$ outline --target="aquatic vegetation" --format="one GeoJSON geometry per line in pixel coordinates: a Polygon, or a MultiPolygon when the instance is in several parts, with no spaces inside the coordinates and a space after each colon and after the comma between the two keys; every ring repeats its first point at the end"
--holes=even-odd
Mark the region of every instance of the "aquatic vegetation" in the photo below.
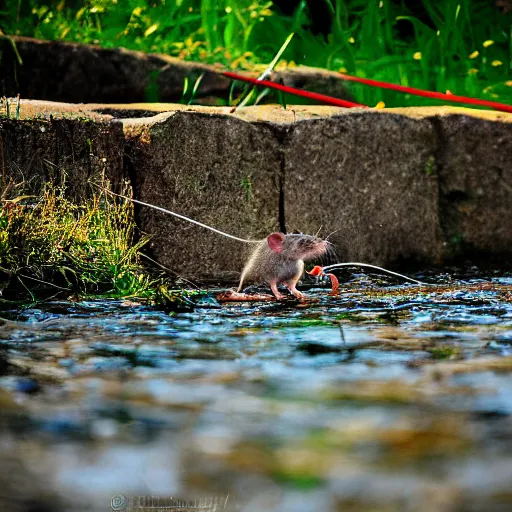
{"type": "Polygon", "coordinates": [[[434,359],[452,359],[456,357],[460,352],[456,347],[433,347],[427,350],[434,359]]]}

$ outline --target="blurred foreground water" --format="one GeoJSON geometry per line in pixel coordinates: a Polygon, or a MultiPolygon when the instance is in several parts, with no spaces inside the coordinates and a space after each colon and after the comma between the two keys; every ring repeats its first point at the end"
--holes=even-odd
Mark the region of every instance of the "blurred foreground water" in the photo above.
{"type": "Polygon", "coordinates": [[[310,289],[308,302],[218,304],[211,295],[187,312],[169,314],[134,302],[53,302],[38,308],[3,312],[0,324],[0,511],[99,511],[136,509],[134,498],[147,496],[194,500],[218,497],[231,511],[512,511],[512,277],[501,277],[456,281],[433,287],[376,285],[363,275],[342,286],[340,297],[329,297],[327,289],[310,289]]]}

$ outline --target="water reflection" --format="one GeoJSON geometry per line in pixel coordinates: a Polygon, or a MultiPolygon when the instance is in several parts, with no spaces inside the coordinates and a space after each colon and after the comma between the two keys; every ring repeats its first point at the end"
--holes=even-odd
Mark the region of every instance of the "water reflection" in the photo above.
{"type": "Polygon", "coordinates": [[[5,462],[1,477],[7,490],[4,509],[29,510],[30,502],[46,503],[49,510],[107,510],[113,494],[175,496],[190,499],[229,493],[231,510],[493,510],[512,504],[512,302],[510,277],[481,282],[454,282],[440,287],[361,287],[348,284],[339,297],[329,297],[323,288],[312,290],[310,303],[228,304],[207,308],[169,315],[148,306],[116,301],[70,303],[58,302],[23,311],[5,311],[0,329],[0,403],[3,412],[0,454],[5,462]],[[8,483],[14,476],[25,483],[24,491],[8,483]]]}

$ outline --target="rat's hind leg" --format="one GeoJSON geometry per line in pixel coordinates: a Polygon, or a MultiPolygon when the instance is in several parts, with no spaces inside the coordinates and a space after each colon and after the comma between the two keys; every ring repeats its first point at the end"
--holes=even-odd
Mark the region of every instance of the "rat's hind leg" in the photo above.
{"type": "Polygon", "coordinates": [[[241,292],[243,285],[246,274],[246,271],[245,268],[241,275],[239,285],[237,289],[237,292],[241,292]]]}
{"type": "Polygon", "coordinates": [[[285,298],[285,296],[278,291],[277,286],[277,282],[275,281],[271,281],[273,282],[269,282],[270,287],[273,293],[277,300],[281,300],[285,298]]]}
{"type": "Polygon", "coordinates": [[[295,288],[298,281],[298,279],[295,281],[290,281],[286,283],[285,284],[289,290],[294,296],[298,298],[303,298],[307,296],[295,288]]]}

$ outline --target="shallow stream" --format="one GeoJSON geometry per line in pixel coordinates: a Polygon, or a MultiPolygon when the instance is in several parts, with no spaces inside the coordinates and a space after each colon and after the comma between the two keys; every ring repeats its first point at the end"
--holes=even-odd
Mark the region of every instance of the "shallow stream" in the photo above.
{"type": "Polygon", "coordinates": [[[213,293],[196,300],[197,308],[170,314],[131,301],[55,302],[22,311],[4,311],[0,329],[0,406],[2,410],[0,445],[2,464],[0,510],[76,511],[135,510],[136,502],[169,498],[186,500],[215,499],[230,511],[512,511],[512,278],[507,276],[460,280],[434,275],[430,282],[447,283],[434,286],[386,285],[360,275],[341,286],[341,296],[332,297],[325,288],[311,289],[308,302],[218,304],[213,293]]]}

